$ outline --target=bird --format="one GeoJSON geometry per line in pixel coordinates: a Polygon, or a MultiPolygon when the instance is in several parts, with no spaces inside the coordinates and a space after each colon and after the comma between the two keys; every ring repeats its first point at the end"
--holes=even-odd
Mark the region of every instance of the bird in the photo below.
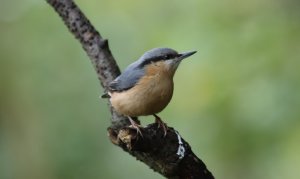
{"type": "Polygon", "coordinates": [[[102,97],[104,98],[108,98],[112,106],[116,112],[124,116],[128,117],[132,127],[136,129],[138,134],[142,135],[139,124],[133,120],[133,117],[153,115],[158,126],[158,127],[162,127],[165,137],[167,133],[167,126],[157,114],[163,110],[169,103],[173,95],[174,86],[173,77],[178,67],[182,60],[196,53],[198,51],[192,51],[180,53],[170,48],[155,48],[145,52],[138,60],[137,60],[128,66],[121,74],[108,84],[108,88],[106,92],[102,97]]]}

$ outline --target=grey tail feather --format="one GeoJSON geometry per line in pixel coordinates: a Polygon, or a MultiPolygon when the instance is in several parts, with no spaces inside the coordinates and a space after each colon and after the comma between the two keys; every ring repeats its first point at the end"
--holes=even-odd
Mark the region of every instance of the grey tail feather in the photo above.
{"type": "Polygon", "coordinates": [[[101,95],[101,98],[110,98],[111,96],[107,93],[105,93],[101,95]]]}

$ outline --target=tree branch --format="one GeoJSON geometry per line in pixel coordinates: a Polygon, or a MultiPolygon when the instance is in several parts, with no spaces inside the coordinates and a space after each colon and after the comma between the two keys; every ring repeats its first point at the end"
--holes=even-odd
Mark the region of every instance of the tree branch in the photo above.
{"type": "MultiPolygon", "coordinates": [[[[169,178],[189,178],[210,179],[214,178],[203,162],[193,153],[188,143],[183,139],[181,137],[177,131],[170,127],[166,137],[163,137],[163,131],[158,128],[157,124],[151,124],[142,129],[143,137],[138,136],[135,130],[128,127],[129,123],[127,118],[116,113],[109,103],[112,116],[112,123],[108,130],[110,140],[116,145],[122,148],[122,149],[146,164],[155,171],[169,178]]],[[[107,90],[107,85],[121,73],[113,56],[112,55],[108,45],[108,41],[102,38],[101,36],[77,6],[72,0],[46,0],[60,16],[69,30],[80,42],[90,59],[97,73],[99,81],[104,89],[107,90]]]]}

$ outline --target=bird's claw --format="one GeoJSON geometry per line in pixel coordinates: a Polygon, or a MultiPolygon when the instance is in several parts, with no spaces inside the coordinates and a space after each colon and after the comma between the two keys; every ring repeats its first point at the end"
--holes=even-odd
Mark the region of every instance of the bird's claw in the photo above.
{"type": "Polygon", "coordinates": [[[160,117],[154,114],[155,118],[155,123],[159,124],[158,125],[158,128],[161,128],[162,126],[164,133],[164,138],[166,136],[168,128],[166,123],[163,122],[160,117]]]}
{"type": "Polygon", "coordinates": [[[140,131],[141,126],[139,125],[131,125],[128,127],[135,129],[137,131],[137,135],[141,135],[139,136],[143,137],[141,130],[140,131]]]}
{"type": "Polygon", "coordinates": [[[136,129],[138,136],[139,134],[142,138],[143,137],[142,133],[140,129],[141,127],[142,129],[142,126],[138,124],[130,117],[128,117],[131,124],[129,127],[135,129],[136,129]]]}

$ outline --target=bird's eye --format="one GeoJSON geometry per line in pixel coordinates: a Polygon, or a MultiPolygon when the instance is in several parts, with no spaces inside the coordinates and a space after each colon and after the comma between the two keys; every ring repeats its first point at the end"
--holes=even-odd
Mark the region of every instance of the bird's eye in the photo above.
{"type": "Polygon", "coordinates": [[[167,55],[163,56],[163,59],[167,60],[172,58],[172,55],[167,55]]]}

